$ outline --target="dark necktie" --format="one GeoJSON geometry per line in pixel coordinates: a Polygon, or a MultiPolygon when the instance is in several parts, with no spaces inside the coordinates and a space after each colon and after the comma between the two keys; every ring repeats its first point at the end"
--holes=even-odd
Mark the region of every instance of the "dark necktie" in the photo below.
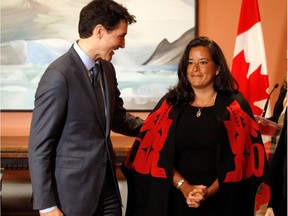
{"type": "Polygon", "coordinates": [[[91,70],[92,86],[93,86],[97,101],[98,102],[101,115],[103,118],[103,122],[105,122],[106,110],[104,95],[104,90],[103,86],[102,75],[98,64],[95,64],[91,70]]]}
{"type": "Polygon", "coordinates": [[[94,89],[97,83],[97,80],[99,72],[99,66],[100,65],[96,64],[91,68],[90,72],[91,74],[91,82],[94,89]]]}

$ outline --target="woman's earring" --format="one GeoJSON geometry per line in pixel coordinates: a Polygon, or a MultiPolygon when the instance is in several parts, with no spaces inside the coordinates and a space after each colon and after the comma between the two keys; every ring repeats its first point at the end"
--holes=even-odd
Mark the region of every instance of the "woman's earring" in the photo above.
{"type": "Polygon", "coordinates": [[[216,77],[219,73],[219,70],[216,71],[216,77]]]}

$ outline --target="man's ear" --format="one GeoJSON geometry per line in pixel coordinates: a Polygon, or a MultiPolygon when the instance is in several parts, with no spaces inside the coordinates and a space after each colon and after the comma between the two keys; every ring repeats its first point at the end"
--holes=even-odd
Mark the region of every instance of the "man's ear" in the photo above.
{"type": "Polygon", "coordinates": [[[104,25],[99,24],[97,25],[96,25],[93,31],[93,35],[100,39],[103,37],[104,30],[105,30],[103,26],[104,25]]]}

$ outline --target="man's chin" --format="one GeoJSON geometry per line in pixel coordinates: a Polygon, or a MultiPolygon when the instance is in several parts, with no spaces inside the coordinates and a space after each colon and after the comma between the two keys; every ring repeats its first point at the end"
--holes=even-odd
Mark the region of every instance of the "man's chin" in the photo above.
{"type": "Polygon", "coordinates": [[[108,53],[110,54],[102,58],[103,60],[107,61],[111,61],[114,54],[114,52],[110,52],[112,53],[108,53]]]}

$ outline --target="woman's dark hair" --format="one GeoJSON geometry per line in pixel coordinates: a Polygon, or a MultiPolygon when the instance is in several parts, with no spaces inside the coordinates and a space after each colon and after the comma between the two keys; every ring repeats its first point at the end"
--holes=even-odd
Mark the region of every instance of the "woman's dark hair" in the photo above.
{"type": "Polygon", "coordinates": [[[91,36],[94,29],[96,25],[100,24],[104,26],[108,31],[115,29],[121,20],[123,20],[129,24],[136,23],[136,17],[130,14],[126,8],[112,0],[93,0],[81,10],[79,19],[78,30],[80,38],[87,38],[91,36]]]}
{"type": "Polygon", "coordinates": [[[206,37],[197,37],[190,41],[185,49],[183,54],[179,62],[178,67],[178,81],[177,85],[173,88],[168,91],[167,96],[167,102],[174,106],[188,103],[193,102],[195,98],[195,94],[187,78],[187,70],[189,58],[189,53],[192,48],[200,46],[207,47],[209,51],[211,59],[212,59],[216,66],[219,70],[219,74],[215,78],[213,86],[215,91],[222,94],[227,95],[231,94],[233,92],[238,91],[239,86],[237,82],[233,77],[230,71],[228,66],[224,55],[220,47],[213,41],[206,37]]]}

